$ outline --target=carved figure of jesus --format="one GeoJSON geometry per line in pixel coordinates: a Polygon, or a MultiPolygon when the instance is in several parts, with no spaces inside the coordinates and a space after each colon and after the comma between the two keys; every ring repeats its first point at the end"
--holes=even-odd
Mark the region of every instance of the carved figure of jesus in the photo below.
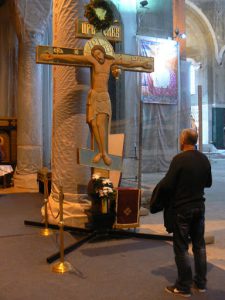
{"type": "Polygon", "coordinates": [[[113,56],[106,53],[105,47],[99,44],[98,44],[91,47],[91,52],[84,55],[42,53],[40,58],[45,61],[58,59],[63,60],[66,62],[82,63],[91,65],[91,87],[87,99],[87,110],[86,119],[91,131],[93,134],[98,146],[98,152],[94,157],[92,162],[97,164],[102,158],[106,165],[110,165],[112,161],[107,152],[107,146],[108,138],[107,140],[109,122],[111,115],[111,104],[108,89],[108,83],[110,72],[111,71],[116,78],[119,72],[119,67],[140,67],[148,69],[149,67],[149,63],[145,61],[124,61],[120,58],[116,58],[113,56]]]}

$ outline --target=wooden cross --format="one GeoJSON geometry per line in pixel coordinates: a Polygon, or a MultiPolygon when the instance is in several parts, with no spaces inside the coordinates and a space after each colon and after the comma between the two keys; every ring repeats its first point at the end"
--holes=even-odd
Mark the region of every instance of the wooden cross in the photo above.
{"type": "Polygon", "coordinates": [[[106,122],[106,118],[111,118],[111,105],[109,108],[108,82],[110,71],[117,77],[119,73],[120,69],[137,72],[147,72],[149,73],[154,71],[154,59],[151,57],[147,57],[123,54],[115,54],[112,46],[104,36],[96,35],[86,43],[84,49],[74,49],[58,47],[44,46],[38,46],[36,54],[36,62],[46,64],[61,65],[85,67],[90,67],[92,76],[91,89],[88,98],[88,106],[90,104],[90,110],[87,114],[87,118],[89,118],[89,126],[97,146],[92,145],[92,149],[79,149],[79,164],[110,171],[113,170],[122,170],[122,159],[121,157],[108,154],[108,130],[106,122]],[[102,128],[96,130],[96,123],[95,119],[101,114],[102,128]],[[103,101],[104,110],[102,111],[98,103],[103,101]]]}

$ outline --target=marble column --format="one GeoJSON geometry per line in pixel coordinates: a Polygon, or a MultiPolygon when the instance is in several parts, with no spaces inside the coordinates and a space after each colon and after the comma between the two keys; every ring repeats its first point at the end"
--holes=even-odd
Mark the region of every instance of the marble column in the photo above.
{"type": "MultiPolygon", "coordinates": [[[[64,196],[64,219],[67,224],[77,226],[83,226],[87,219],[86,210],[90,208],[90,203],[87,198],[87,184],[90,178],[90,168],[80,166],[77,162],[77,149],[80,147],[88,147],[89,129],[86,123],[86,100],[90,82],[90,69],[77,68],[69,66],[53,66],[53,105],[52,148],[52,189],[49,201],[49,219],[51,223],[57,222],[58,201],[59,189],[62,185],[64,196]]],[[[78,17],[83,17],[84,9],[83,1],[67,0],[55,0],[53,3],[53,42],[54,46],[73,48],[83,48],[85,41],[75,38],[75,23],[78,17]]]]}
{"type": "Polygon", "coordinates": [[[28,188],[37,190],[37,172],[42,166],[42,96],[41,89],[42,85],[41,70],[41,66],[36,64],[35,53],[35,47],[43,42],[44,33],[49,15],[51,6],[45,1],[22,1],[11,1],[12,5],[13,19],[18,38],[19,55],[18,60],[18,123],[17,146],[17,165],[14,177],[14,183],[16,187],[28,188]]]}

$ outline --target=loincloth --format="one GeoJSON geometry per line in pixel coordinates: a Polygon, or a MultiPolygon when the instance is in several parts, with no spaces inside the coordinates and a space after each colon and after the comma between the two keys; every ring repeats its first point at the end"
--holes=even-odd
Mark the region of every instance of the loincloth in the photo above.
{"type": "Polygon", "coordinates": [[[89,123],[94,119],[95,119],[97,115],[102,113],[107,114],[111,119],[111,105],[110,98],[108,92],[96,92],[94,89],[90,90],[88,94],[87,109],[87,115],[86,113],[87,119],[87,123],[89,123]]]}

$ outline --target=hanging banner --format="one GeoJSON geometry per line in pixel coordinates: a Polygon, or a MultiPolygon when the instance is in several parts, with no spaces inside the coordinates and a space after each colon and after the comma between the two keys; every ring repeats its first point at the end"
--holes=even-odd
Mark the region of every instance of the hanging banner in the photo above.
{"type": "Polygon", "coordinates": [[[172,40],[162,39],[158,38],[144,37],[138,37],[138,42],[139,54],[143,56],[154,57],[154,72],[150,73],[141,73],[141,98],[144,103],[173,104],[177,104],[178,98],[178,43],[172,40]]]}

